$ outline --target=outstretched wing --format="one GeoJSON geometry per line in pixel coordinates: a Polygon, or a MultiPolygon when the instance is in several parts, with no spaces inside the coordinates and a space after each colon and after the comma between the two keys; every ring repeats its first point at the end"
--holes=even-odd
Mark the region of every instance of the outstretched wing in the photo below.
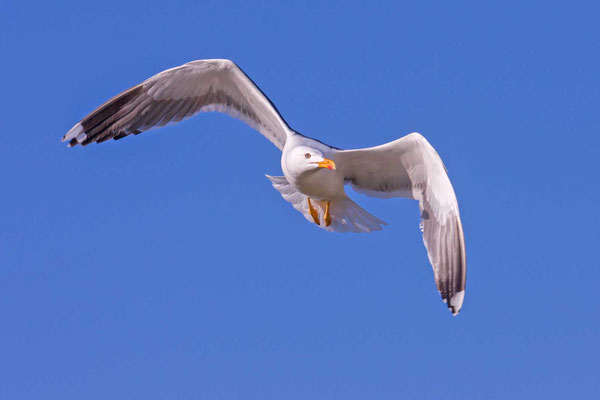
{"type": "Polygon", "coordinates": [[[442,298],[455,316],[460,310],[463,303],[466,280],[466,259],[464,237],[456,196],[442,161],[437,153],[424,137],[417,133],[413,133],[395,141],[376,147],[354,150],[344,150],[336,153],[336,163],[348,181],[356,191],[379,198],[404,197],[418,200],[421,209],[423,238],[434,273],[437,286],[442,298]]]}
{"type": "Polygon", "coordinates": [[[162,126],[170,122],[177,122],[203,111],[214,111],[223,112],[246,123],[260,132],[281,150],[291,130],[272,103],[244,72],[233,61],[216,59],[194,61],[162,72],[127,90],[116,96],[98,108],[78,123],[61,140],[69,142],[69,146],[84,145],[94,142],[100,143],[109,139],[119,139],[130,134],[137,134],[153,127],[162,126]]]}

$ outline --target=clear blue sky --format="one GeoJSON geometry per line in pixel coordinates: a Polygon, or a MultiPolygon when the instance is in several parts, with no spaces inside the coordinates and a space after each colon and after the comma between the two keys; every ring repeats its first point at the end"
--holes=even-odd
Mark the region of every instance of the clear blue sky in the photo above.
{"type": "Polygon", "coordinates": [[[595,1],[483,1],[321,2],[173,2],[167,1],[9,2],[0,6],[0,108],[0,174],[3,183],[0,204],[0,398],[5,399],[472,399],[593,398],[599,394],[600,276],[598,257],[600,118],[600,8],[595,1]],[[237,62],[268,95],[294,129],[340,148],[376,146],[417,130],[435,146],[447,166],[459,200],[466,237],[468,264],[467,295],[462,313],[454,319],[438,297],[418,227],[418,204],[407,200],[378,200],[352,194],[363,207],[391,224],[384,231],[368,235],[332,234],[316,229],[280,197],[263,174],[281,174],[278,149],[241,122],[216,114],[203,114],[185,122],[119,141],[68,150],[59,140],[72,125],[108,98],[161,70],[201,58],[229,58],[237,62]]]}

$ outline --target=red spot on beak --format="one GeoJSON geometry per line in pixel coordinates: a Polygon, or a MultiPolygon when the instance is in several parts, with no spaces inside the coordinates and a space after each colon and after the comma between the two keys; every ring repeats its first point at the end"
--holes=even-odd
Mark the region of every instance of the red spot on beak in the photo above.
{"type": "Polygon", "coordinates": [[[335,164],[332,160],[326,159],[322,160],[324,161],[316,162],[315,164],[322,168],[326,168],[330,170],[335,170],[336,168],[335,164]]]}

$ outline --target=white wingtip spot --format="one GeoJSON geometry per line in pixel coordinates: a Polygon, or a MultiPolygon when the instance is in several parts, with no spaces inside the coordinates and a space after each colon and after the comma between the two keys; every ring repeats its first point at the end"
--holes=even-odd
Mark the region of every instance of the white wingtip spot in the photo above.
{"type": "Polygon", "coordinates": [[[69,130],[63,137],[61,141],[63,142],[65,141],[69,141],[74,138],[79,136],[83,131],[83,126],[79,123],[78,123],[69,130]]]}
{"type": "Polygon", "coordinates": [[[81,143],[87,139],[87,135],[86,133],[82,133],[78,135],[76,139],[78,143],[81,143]]]}
{"type": "Polygon", "coordinates": [[[452,315],[456,316],[459,312],[462,306],[464,299],[465,292],[464,290],[454,294],[450,300],[449,305],[455,310],[452,315]]]}

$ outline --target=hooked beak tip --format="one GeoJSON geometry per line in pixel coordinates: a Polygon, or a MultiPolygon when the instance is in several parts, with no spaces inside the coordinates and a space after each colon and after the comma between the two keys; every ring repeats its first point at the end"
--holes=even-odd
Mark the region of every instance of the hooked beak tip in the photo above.
{"type": "Polygon", "coordinates": [[[317,162],[315,164],[322,168],[326,168],[330,170],[334,170],[336,169],[335,162],[332,160],[325,158],[324,157],[323,161],[317,162]]]}

